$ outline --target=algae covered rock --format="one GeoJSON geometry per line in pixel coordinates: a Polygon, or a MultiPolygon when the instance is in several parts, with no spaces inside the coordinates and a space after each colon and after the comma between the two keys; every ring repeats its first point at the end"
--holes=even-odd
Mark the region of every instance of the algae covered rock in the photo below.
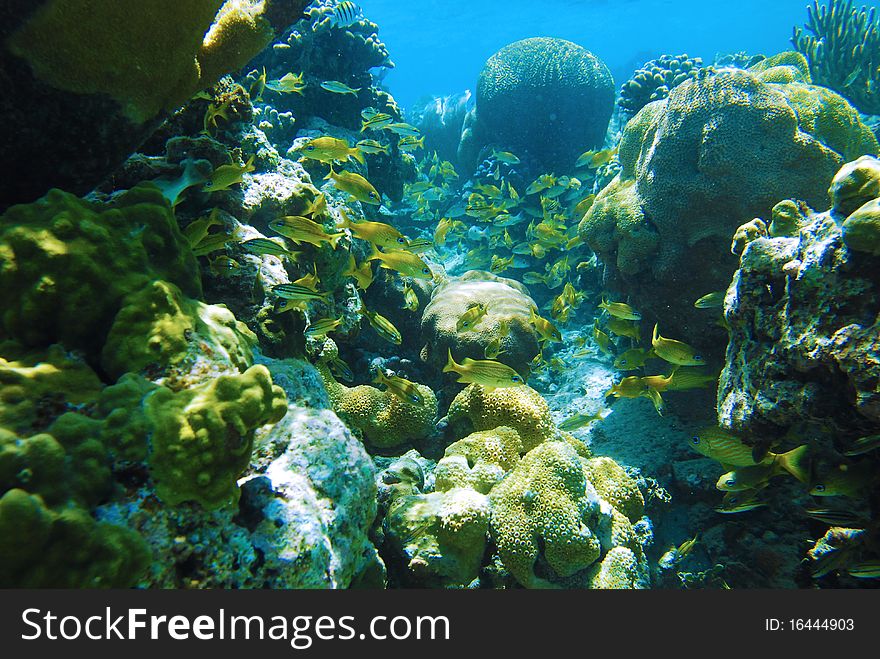
{"type": "Polygon", "coordinates": [[[694,308],[694,301],[709,291],[725,289],[738,262],[728,251],[733,234],[748,218],[770,218],[773,206],[781,199],[797,199],[817,209],[827,205],[826,189],[845,159],[878,152],[877,142],[862,123],[855,109],[834,93],[799,81],[781,84],[762,81],[758,72],[723,68],[715,73],[705,70],[671,90],[668,99],[647,104],[627,125],[620,146],[621,173],[601,192],[579,226],[580,234],[604,264],[606,278],[612,286],[626,293],[641,312],[658,318],[671,334],[718,352],[725,338],[713,324],[716,319],[694,308]]]}
{"type": "Polygon", "coordinates": [[[562,39],[540,37],[525,39],[504,47],[487,61],[479,77],[476,95],[476,119],[483,144],[466,147],[473,153],[473,167],[479,147],[493,142],[508,150],[527,152],[549,168],[570,167],[583,150],[601,147],[613,109],[615,92],[612,76],[604,63],[585,48],[562,39]]]}

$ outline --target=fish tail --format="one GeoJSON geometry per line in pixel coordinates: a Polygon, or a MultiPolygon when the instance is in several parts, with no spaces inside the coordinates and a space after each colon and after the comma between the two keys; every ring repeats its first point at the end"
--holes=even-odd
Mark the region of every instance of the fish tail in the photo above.
{"type": "Polygon", "coordinates": [[[345,234],[341,232],[336,234],[331,235],[329,241],[333,249],[335,250],[341,238],[345,236],[345,234]]]}
{"type": "Polygon", "coordinates": [[[448,349],[448,355],[447,364],[443,367],[443,372],[457,372],[456,367],[458,366],[454,360],[450,349],[448,349]]]}
{"type": "Polygon", "coordinates": [[[361,164],[366,165],[363,153],[356,147],[351,150],[350,155],[361,164]]]}
{"type": "Polygon", "coordinates": [[[659,338],[658,329],[658,325],[656,322],[655,325],[653,329],[652,338],[652,346],[656,347],[657,342],[658,344],[659,338]]]}
{"type": "MultiPolygon", "coordinates": [[[[364,260],[369,261],[378,260],[382,260],[383,255],[374,244],[371,244],[372,250],[371,254],[364,260]]],[[[384,261],[383,264],[384,266],[384,261]]]]}
{"type": "Polygon", "coordinates": [[[810,476],[809,451],[809,446],[805,444],[778,456],[779,465],[798,480],[805,483],[809,481],[810,476]]]}
{"type": "Polygon", "coordinates": [[[336,175],[335,170],[334,172],[332,161],[329,166],[329,171],[327,175],[325,176],[323,180],[328,180],[333,179],[336,175]]]}

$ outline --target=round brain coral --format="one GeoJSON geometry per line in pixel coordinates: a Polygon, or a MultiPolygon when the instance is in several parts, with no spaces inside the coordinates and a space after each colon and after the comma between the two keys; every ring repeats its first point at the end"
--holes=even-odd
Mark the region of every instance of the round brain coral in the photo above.
{"type": "Polygon", "coordinates": [[[422,316],[421,335],[425,344],[420,356],[439,370],[446,364],[449,349],[459,364],[466,356],[475,359],[485,359],[485,349],[492,340],[498,338],[502,352],[497,359],[524,375],[529,372],[529,364],[539,351],[538,338],[530,319],[530,311],[536,307],[526,288],[517,281],[497,276],[489,272],[473,270],[454,278],[435,288],[422,316]],[[471,328],[457,329],[458,321],[467,310],[477,304],[486,305],[486,314],[471,328]],[[507,327],[507,336],[502,336],[503,327],[507,327]]]}
{"type": "Polygon", "coordinates": [[[587,498],[586,481],[577,452],[565,442],[552,441],[544,443],[528,453],[503,481],[493,488],[489,496],[491,515],[491,533],[504,566],[524,587],[552,587],[555,581],[569,577],[593,564],[601,556],[601,545],[592,529],[599,524],[599,500],[587,498]]]}
{"type": "Polygon", "coordinates": [[[530,38],[505,46],[487,61],[479,77],[476,98],[476,114],[487,143],[496,143],[507,149],[523,149],[549,167],[570,167],[583,150],[601,147],[613,109],[615,92],[613,79],[606,65],[588,50],[569,41],[553,38],[530,38]]]}
{"type": "Polygon", "coordinates": [[[770,217],[773,206],[781,199],[799,199],[816,208],[827,205],[826,189],[844,158],[878,151],[878,144],[847,101],[831,91],[792,81],[804,76],[797,58],[778,58],[755,71],[724,69],[714,72],[705,70],[671,90],[668,99],[648,104],[626,127],[620,145],[621,172],[599,195],[578,228],[581,236],[603,261],[610,284],[624,294],[645,315],[659,319],[670,335],[697,344],[706,351],[721,353],[725,339],[721,329],[713,325],[715,319],[693,307],[694,301],[709,291],[726,289],[738,262],[728,251],[733,232],[748,218],[770,217]],[[783,84],[762,81],[761,74],[786,66],[792,71],[783,84]]]}
{"type": "Polygon", "coordinates": [[[471,384],[459,393],[451,403],[447,416],[450,423],[455,427],[461,427],[475,431],[489,431],[504,425],[518,432],[524,451],[529,451],[538,445],[557,436],[557,430],[553,422],[548,404],[537,391],[527,386],[494,389],[489,393],[481,385],[471,384]]]}
{"type": "Polygon", "coordinates": [[[518,432],[503,425],[492,430],[473,433],[447,447],[443,458],[440,459],[434,473],[436,491],[444,491],[459,487],[467,487],[486,495],[519,461],[523,448],[518,432]]]}

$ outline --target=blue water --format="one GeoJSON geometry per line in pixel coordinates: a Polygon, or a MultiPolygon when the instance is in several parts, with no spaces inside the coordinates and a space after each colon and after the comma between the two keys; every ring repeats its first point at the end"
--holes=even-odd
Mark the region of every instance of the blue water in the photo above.
{"type": "Polygon", "coordinates": [[[408,109],[423,95],[444,95],[474,88],[483,62],[501,47],[519,39],[536,36],[551,36],[569,39],[589,49],[604,60],[611,70],[617,85],[629,78],[633,70],[649,59],[665,53],[699,56],[709,63],[717,53],[742,51],[769,54],[789,49],[793,26],[805,22],[807,0],[730,0],[723,2],[685,0],[490,0],[365,0],[359,3],[368,17],[380,26],[380,34],[397,66],[385,79],[396,99],[408,109]]]}

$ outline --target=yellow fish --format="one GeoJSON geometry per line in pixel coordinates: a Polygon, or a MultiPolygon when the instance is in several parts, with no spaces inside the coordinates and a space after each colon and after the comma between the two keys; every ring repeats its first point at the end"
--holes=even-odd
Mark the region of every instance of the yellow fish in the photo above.
{"type": "Polygon", "coordinates": [[[336,319],[322,319],[310,324],[305,331],[306,336],[313,337],[321,337],[337,329],[342,322],[342,318],[336,319]]]}
{"type": "Polygon", "coordinates": [[[418,256],[407,251],[401,250],[392,250],[385,252],[380,252],[374,247],[372,254],[368,257],[367,261],[377,260],[381,260],[381,267],[399,272],[405,275],[420,279],[430,280],[433,279],[433,273],[427,263],[418,256]]]}
{"type": "Polygon", "coordinates": [[[758,490],[746,490],[738,492],[727,492],[723,497],[720,506],[714,511],[725,514],[735,514],[756,509],[767,505],[766,501],[758,500],[758,490]]]}
{"type": "Polygon", "coordinates": [[[354,237],[371,243],[374,245],[385,248],[398,249],[407,247],[408,242],[404,236],[396,229],[392,226],[384,223],[378,222],[364,221],[355,223],[351,221],[347,214],[343,209],[342,214],[343,220],[342,227],[349,230],[354,237]]]}
{"type": "Polygon", "coordinates": [[[591,194],[583,199],[576,205],[574,210],[574,214],[576,218],[581,218],[589,211],[593,204],[597,195],[591,194]]]}
{"type": "Polygon", "coordinates": [[[315,271],[304,276],[296,280],[292,283],[300,285],[310,289],[310,290],[317,291],[317,286],[320,282],[316,270],[316,265],[315,267],[315,271]]]}
{"type": "Polygon", "coordinates": [[[810,490],[810,494],[816,496],[845,496],[854,497],[858,495],[877,479],[878,475],[876,468],[869,459],[860,463],[839,465],[828,473],[820,477],[810,490]]]}
{"type": "Polygon", "coordinates": [[[639,348],[634,348],[626,351],[617,357],[614,363],[614,367],[620,370],[626,371],[635,370],[643,367],[648,359],[654,356],[652,350],[647,350],[639,348]]]}
{"type": "Polygon", "coordinates": [[[325,176],[325,180],[332,180],[336,188],[349,194],[362,203],[373,205],[381,205],[381,197],[376,189],[362,176],[352,172],[342,171],[338,173],[334,171],[331,164],[329,173],[325,176]]]}
{"type": "Polygon", "coordinates": [[[292,73],[288,73],[279,80],[273,80],[265,82],[265,87],[278,93],[296,93],[303,96],[303,90],[308,85],[303,82],[303,74],[296,75],[292,73]]]}
{"type": "Polygon", "coordinates": [[[474,360],[466,357],[461,364],[455,362],[450,349],[448,353],[448,361],[442,372],[453,372],[458,374],[458,383],[472,383],[480,385],[487,391],[491,391],[497,388],[501,388],[526,385],[524,379],[512,368],[494,360],[474,360]]]}
{"type": "Polygon", "coordinates": [[[258,101],[262,99],[262,95],[266,87],[267,80],[265,67],[263,67],[262,72],[254,81],[249,88],[249,95],[254,101],[258,101]]]}
{"type": "Polygon", "coordinates": [[[203,119],[203,132],[211,134],[218,128],[218,117],[228,121],[229,117],[228,113],[231,106],[232,98],[219,105],[212,102],[209,104],[203,119]]]}
{"type": "Polygon", "coordinates": [[[703,373],[687,367],[683,368],[677,368],[673,374],[669,386],[669,391],[675,391],[705,388],[715,384],[719,376],[703,373]]]}
{"type": "Polygon", "coordinates": [[[361,90],[360,88],[354,89],[344,83],[337,81],[325,81],[320,84],[321,88],[332,93],[346,95],[348,94],[356,96],[361,90]]]}
{"type": "Polygon", "coordinates": [[[259,256],[262,255],[271,255],[281,257],[287,257],[296,260],[297,255],[289,251],[285,245],[276,241],[281,239],[255,238],[241,243],[242,248],[250,254],[259,256]]]}
{"type": "Polygon", "coordinates": [[[615,384],[606,392],[605,397],[612,396],[620,398],[637,398],[642,396],[648,389],[639,377],[635,376],[629,376],[622,379],[619,383],[615,384]]]}
{"type": "Polygon", "coordinates": [[[272,291],[276,296],[285,300],[300,301],[326,300],[330,295],[330,292],[320,293],[316,292],[305,286],[291,283],[289,284],[280,284],[272,287],[272,291]]]}
{"type": "Polygon", "coordinates": [[[537,331],[543,341],[554,342],[558,342],[562,341],[562,337],[561,333],[551,322],[536,314],[533,307],[530,311],[530,318],[531,322],[537,331]]]}
{"type": "Polygon", "coordinates": [[[196,248],[209,234],[210,227],[222,225],[222,223],[219,217],[219,208],[214,208],[208,216],[195,220],[189,224],[183,229],[183,233],[192,248],[196,248]]]}
{"type": "Polygon", "coordinates": [[[642,318],[641,313],[637,311],[627,304],[618,302],[610,303],[603,299],[598,307],[608,312],[612,316],[624,320],[638,321],[642,318]]]}
{"type": "Polygon", "coordinates": [[[484,350],[484,357],[487,359],[494,360],[499,355],[505,353],[501,348],[501,335],[491,340],[486,346],[484,350]]]}
{"type": "Polygon", "coordinates": [[[648,387],[639,395],[642,397],[648,398],[652,403],[657,413],[662,417],[666,408],[659,391],[652,387],[648,387]]]}
{"type": "Polygon", "coordinates": [[[377,373],[374,383],[385,385],[390,392],[404,402],[415,405],[422,405],[424,402],[424,398],[415,383],[398,376],[388,376],[380,369],[377,373]]]}
{"type": "Polygon", "coordinates": [[[328,242],[335,249],[340,239],[345,236],[345,232],[328,233],[322,225],[304,217],[298,216],[285,216],[274,220],[269,223],[269,227],[274,231],[298,244],[303,242],[317,246],[328,242]]]}
{"type": "Polygon", "coordinates": [[[254,157],[253,154],[243,166],[233,164],[222,165],[213,172],[211,179],[205,186],[203,190],[210,193],[225,190],[234,185],[242,182],[244,174],[254,171],[254,157]]]}
{"type": "Polygon", "coordinates": [[[419,307],[419,302],[418,297],[414,290],[407,284],[405,284],[403,289],[404,297],[404,309],[411,311],[417,311],[419,307]]]}
{"type": "Polygon", "coordinates": [[[593,338],[600,350],[607,355],[611,354],[610,346],[611,340],[608,334],[599,329],[598,325],[594,323],[593,334],[593,338]]]}
{"type": "Polygon", "coordinates": [[[229,276],[241,270],[241,267],[239,263],[230,257],[221,255],[209,261],[209,266],[211,273],[220,276],[229,276]]]}
{"type": "Polygon", "coordinates": [[[673,377],[671,373],[669,376],[656,375],[646,376],[640,378],[645,386],[657,392],[664,392],[668,389],[673,377]]]}
{"type": "Polygon", "coordinates": [[[364,156],[357,147],[351,147],[349,143],[345,140],[326,136],[312,139],[301,147],[300,151],[304,154],[304,158],[321,162],[325,164],[331,164],[335,161],[345,162],[352,158],[365,165],[364,156]]]}
{"type": "Polygon", "coordinates": [[[658,326],[656,323],[652,335],[652,344],[655,354],[659,357],[673,364],[684,366],[700,366],[706,363],[704,358],[692,347],[682,342],[660,336],[658,332],[658,326]]]}
{"type": "Polygon", "coordinates": [[[497,255],[493,255],[491,260],[490,271],[495,274],[500,274],[512,266],[514,260],[513,256],[505,258],[500,257],[497,255]]]}
{"type": "Polygon", "coordinates": [[[456,330],[460,332],[463,331],[471,331],[487,313],[487,305],[478,303],[472,306],[466,311],[462,315],[456,323],[456,330]]]}
{"type": "Polygon", "coordinates": [[[359,266],[357,265],[353,254],[349,254],[349,259],[347,267],[343,274],[351,277],[355,279],[357,287],[363,290],[367,290],[373,281],[373,275],[371,261],[365,261],[359,266]]]}
{"type": "Polygon", "coordinates": [[[630,338],[637,342],[641,339],[641,335],[638,322],[625,320],[614,317],[610,317],[607,322],[607,326],[610,331],[616,335],[630,338]]]}
{"type": "Polygon", "coordinates": [[[703,296],[694,303],[694,307],[702,309],[722,307],[725,299],[726,293],[725,291],[720,291],[716,292],[713,292],[703,296]]]}
{"type": "Polygon", "coordinates": [[[749,467],[759,465],[768,466],[779,460],[782,467],[794,475],[800,480],[807,478],[803,464],[806,459],[807,445],[803,445],[784,454],[769,452],[759,461],[755,461],[755,451],[754,447],[746,445],[743,441],[734,435],[720,428],[710,427],[701,430],[690,438],[690,447],[705,456],[717,461],[723,465],[731,467],[749,467]]]}
{"type": "Polygon", "coordinates": [[[402,336],[399,331],[388,319],[374,311],[371,311],[362,306],[361,309],[364,314],[375,331],[384,339],[396,345],[402,344],[402,336]]]}
{"type": "Polygon", "coordinates": [[[582,413],[578,413],[566,419],[559,424],[558,428],[563,431],[572,432],[581,428],[593,422],[605,418],[611,411],[607,408],[601,408],[596,413],[588,415],[582,413]]]}

